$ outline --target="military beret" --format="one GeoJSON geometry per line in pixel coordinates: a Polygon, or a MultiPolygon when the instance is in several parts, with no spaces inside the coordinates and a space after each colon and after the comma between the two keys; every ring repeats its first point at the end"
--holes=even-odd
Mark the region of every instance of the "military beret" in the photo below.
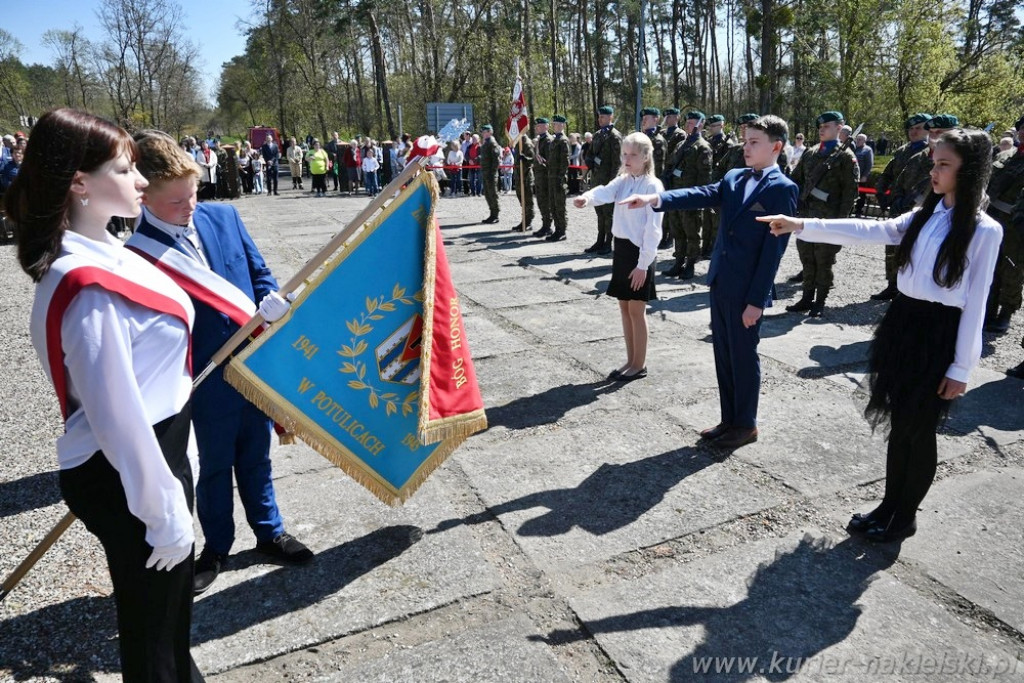
{"type": "Polygon", "coordinates": [[[665,116],[675,115],[676,116],[680,115],[680,110],[675,107],[670,107],[663,110],[662,113],[665,116]]]}
{"type": "Polygon", "coordinates": [[[546,125],[550,122],[547,118],[543,117],[536,117],[534,120],[534,124],[542,124],[546,125]]]}
{"type": "Polygon", "coordinates": [[[736,123],[739,125],[744,125],[750,123],[761,117],[757,114],[753,113],[748,113],[742,115],[737,118],[736,123]]]}
{"type": "Polygon", "coordinates": [[[924,113],[918,113],[906,119],[904,126],[905,130],[914,126],[927,122],[932,118],[930,114],[924,113]]]}
{"type": "Polygon", "coordinates": [[[493,132],[493,126],[490,124],[486,124],[481,127],[481,131],[486,131],[493,132]]]}
{"type": "Polygon", "coordinates": [[[692,110],[686,113],[686,120],[694,120],[703,121],[706,117],[704,113],[698,110],[692,110]]]}
{"type": "Polygon", "coordinates": [[[960,125],[959,119],[955,115],[945,114],[940,114],[933,117],[925,123],[925,129],[929,130],[936,129],[950,129],[959,127],[960,125]]]}
{"type": "Polygon", "coordinates": [[[651,107],[647,107],[642,109],[641,114],[643,116],[649,116],[647,115],[656,116],[661,116],[661,111],[657,108],[651,107]]]}
{"type": "Polygon", "coordinates": [[[832,110],[834,111],[826,111],[819,116],[816,121],[816,125],[821,125],[828,122],[835,122],[840,123],[845,121],[843,114],[841,112],[832,110]]]}
{"type": "Polygon", "coordinates": [[[608,105],[604,105],[598,109],[598,114],[603,115],[614,115],[614,107],[608,105]]]}
{"type": "Polygon", "coordinates": [[[710,116],[706,121],[708,125],[719,123],[725,123],[725,116],[718,114],[710,116]]]}
{"type": "Polygon", "coordinates": [[[1024,127],[1024,116],[1022,116],[1015,122],[1014,127],[1016,129],[1020,129],[1023,125],[1024,127]]]}
{"type": "Polygon", "coordinates": [[[554,115],[552,118],[552,122],[557,123],[567,123],[567,120],[565,116],[559,115],[554,115]]]}

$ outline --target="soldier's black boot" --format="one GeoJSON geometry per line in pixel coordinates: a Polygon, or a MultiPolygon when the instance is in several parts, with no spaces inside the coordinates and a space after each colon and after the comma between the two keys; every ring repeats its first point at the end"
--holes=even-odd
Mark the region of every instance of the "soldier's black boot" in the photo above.
{"type": "Polygon", "coordinates": [[[596,253],[600,255],[607,255],[612,253],[612,235],[606,235],[602,241],[596,253]]]}
{"type": "Polygon", "coordinates": [[[787,282],[793,283],[797,283],[802,282],[804,274],[802,269],[800,272],[788,278],[787,282]]]}
{"type": "Polygon", "coordinates": [[[890,282],[884,290],[870,296],[870,300],[887,301],[894,299],[898,292],[897,286],[895,282],[890,282]]]}
{"type": "Polygon", "coordinates": [[[815,318],[821,317],[825,308],[825,302],[827,297],[828,291],[827,289],[819,289],[817,292],[817,296],[810,308],[808,315],[815,318]]]}
{"type": "Polygon", "coordinates": [[[597,239],[594,244],[584,250],[585,253],[596,253],[602,248],[604,244],[604,240],[603,235],[599,235],[597,239]]]}
{"type": "Polygon", "coordinates": [[[657,248],[659,250],[667,249],[673,245],[673,238],[669,235],[663,237],[660,241],[657,248]]]}
{"type": "Polygon", "coordinates": [[[1013,312],[1003,308],[998,314],[995,319],[990,325],[986,325],[985,330],[991,332],[998,334],[1005,334],[1009,329],[1013,312]]]}
{"type": "Polygon", "coordinates": [[[694,273],[696,258],[687,257],[678,278],[682,280],[692,279],[694,277],[694,273]]]}
{"type": "Polygon", "coordinates": [[[545,241],[552,242],[562,241],[566,240],[566,235],[565,231],[561,230],[556,230],[545,238],[545,241]]]}
{"type": "Polygon", "coordinates": [[[543,225],[542,227],[534,236],[538,238],[544,238],[552,234],[552,231],[549,225],[543,225]]]}
{"type": "Polygon", "coordinates": [[[1005,371],[1008,376],[1014,377],[1020,379],[1024,379],[1024,361],[1016,366],[1005,371]]]}
{"type": "Polygon", "coordinates": [[[806,312],[811,310],[813,303],[814,289],[805,289],[803,291],[801,299],[794,304],[787,306],[785,310],[789,312],[806,312]]]}
{"type": "Polygon", "coordinates": [[[662,272],[661,274],[666,277],[678,277],[682,273],[684,265],[684,258],[676,258],[672,266],[662,272]]]}

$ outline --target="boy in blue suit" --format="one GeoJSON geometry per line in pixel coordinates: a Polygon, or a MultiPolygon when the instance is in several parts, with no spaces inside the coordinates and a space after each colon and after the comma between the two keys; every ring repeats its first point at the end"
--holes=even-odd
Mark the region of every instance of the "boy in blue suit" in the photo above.
{"type": "MultiPolygon", "coordinates": [[[[196,373],[204,368],[212,356],[257,310],[270,323],[285,314],[290,305],[275,292],[279,287],[233,206],[223,204],[195,203],[199,167],[163,133],[147,132],[136,137],[140,152],[138,168],[150,183],[144,194],[144,212],[127,246],[142,254],[175,280],[191,296],[196,312],[192,341],[192,364],[196,373]]],[[[199,450],[200,471],[196,487],[196,508],[207,544],[195,564],[195,593],[204,592],[216,577],[234,542],[232,478],[236,481],[246,517],[257,538],[256,550],[286,562],[301,563],[312,559],[312,551],[286,532],[275,498],[269,453],[272,421],[225,382],[220,367],[195,390],[192,397],[193,425],[199,450]]]]}
{"type": "Polygon", "coordinates": [[[757,349],[762,310],[771,304],[772,285],[787,242],[776,238],[755,218],[771,214],[778,208],[796,211],[799,188],[780,171],[777,161],[788,136],[788,126],[780,117],[765,115],[747,125],[743,155],[749,168],[730,170],[720,182],[700,187],[678,189],[650,195],[635,195],[623,201],[633,209],[653,204],[656,211],[720,208],[720,227],[711,258],[707,279],[710,290],[712,336],[721,407],[721,421],[717,426],[701,431],[701,437],[724,449],[734,449],[757,440],[758,433],[756,419],[760,385],[760,365],[757,349]]]}

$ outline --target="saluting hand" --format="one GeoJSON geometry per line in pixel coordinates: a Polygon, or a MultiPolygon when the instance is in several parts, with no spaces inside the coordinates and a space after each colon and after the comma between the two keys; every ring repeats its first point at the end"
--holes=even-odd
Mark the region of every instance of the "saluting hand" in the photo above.
{"type": "Polygon", "coordinates": [[[781,236],[798,230],[802,230],[804,221],[801,219],[779,214],[777,215],[755,217],[757,221],[769,223],[770,231],[774,236],[781,236]]]}
{"type": "Polygon", "coordinates": [[[619,202],[620,205],[626,206],[631,209],[638,209],[649,205],[653,205],[657,202],[658,196],[657,194],[648,194],[644,195],[632,195],[619,202]]]}

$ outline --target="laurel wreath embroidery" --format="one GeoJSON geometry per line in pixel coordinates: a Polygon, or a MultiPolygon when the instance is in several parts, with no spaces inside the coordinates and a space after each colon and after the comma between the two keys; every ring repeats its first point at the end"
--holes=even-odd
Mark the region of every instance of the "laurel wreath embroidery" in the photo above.
{"type": "Polygon", "coordinates": [[[422,303],[424,299],[423,290],[417,292],[411,299],[405,296],[406,290],[397,283],[393,289],[391,299],[386,299],[384,294],[374,298],[366,297],[365,310],[358,318],[349,320],[345,325],[352,334],[349,345],[343,344],[337,353],[344,358],[352,359],[343,362],[338,371],[347,374],[353,374],[356,378],[349,381],[348,385],[351,389],[368,392],[368,401],[371,408],[376,409],[383,403],[387,417],[396,414],[400,408],[404,417],[415,410],[419,392],[414,390],[402,399],[398,393],[383,390],[367,380],[366,373],[367,365],[360,358],[368,349],[367,341],[359,338],[371,333],[374,327],[369,323],[385,319],[383,313],[390,313],[397,310],[396,304],[414,305],[414,301],[422,303]]]}

